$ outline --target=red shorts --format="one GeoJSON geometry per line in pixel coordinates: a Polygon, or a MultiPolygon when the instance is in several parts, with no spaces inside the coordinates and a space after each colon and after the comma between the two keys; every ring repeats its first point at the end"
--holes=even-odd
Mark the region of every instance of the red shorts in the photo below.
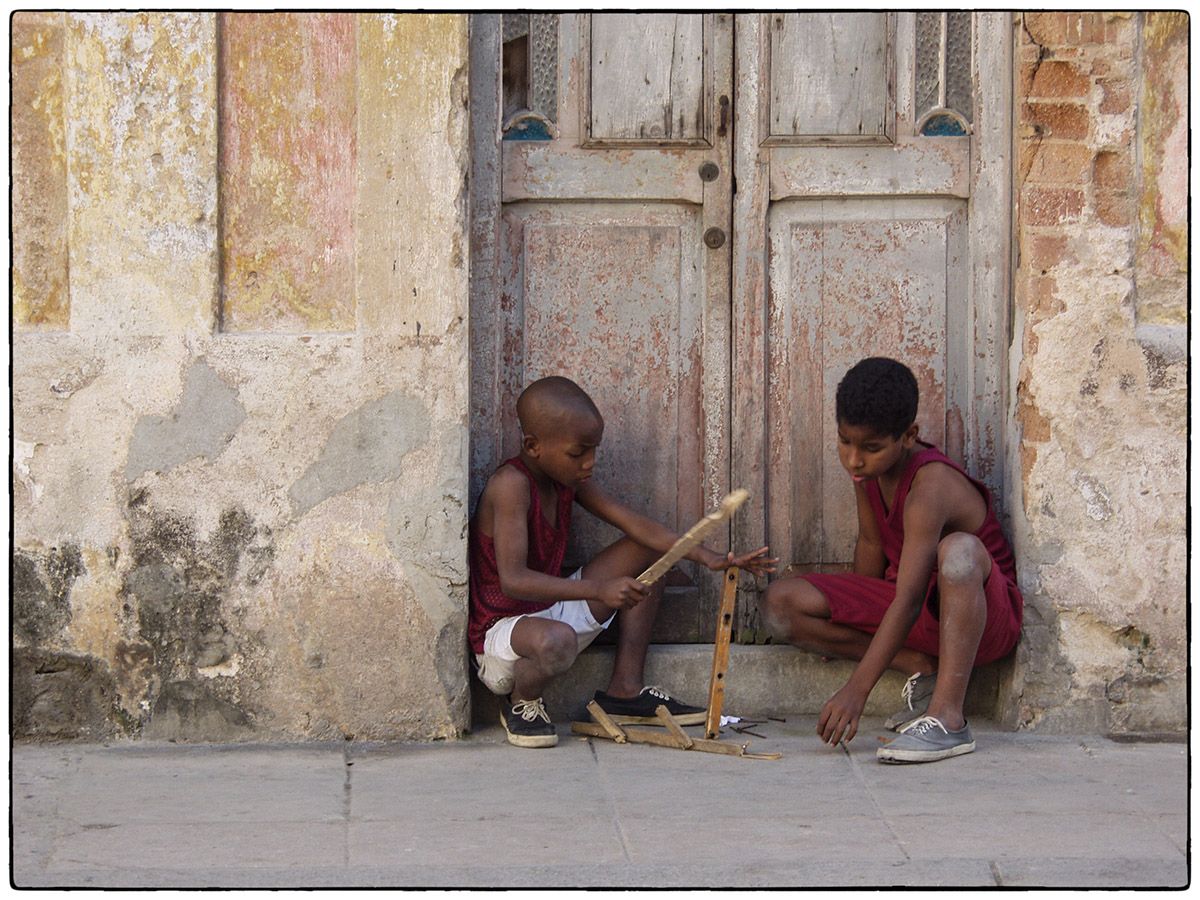
{"type": "MultiPolygon", "coordinates": [[[[801,576],[819,589],[828,602],[832,622],[848,626],[869,634],[875,633],[887,609],[895,598],[896,582],[848,573],[844,574],[810,574],[801,576]]],[[[987,619],[975,660],[976,666],[1003,658],[1011,653],[1020,637],[1023,601],[1017,586],[1002,573],[995,561],[984,586],[987,611],[987,619]]],[[[903,646],[934,656],[939,656],[939,623],[936,610],[937,575],[933,572],[921,611],[903,646]]]]}

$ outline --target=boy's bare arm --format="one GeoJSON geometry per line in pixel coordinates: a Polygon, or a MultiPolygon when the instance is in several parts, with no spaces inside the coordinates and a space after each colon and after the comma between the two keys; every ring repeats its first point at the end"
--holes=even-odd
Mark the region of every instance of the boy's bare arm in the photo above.
{"type": "MultiPolygon", "coordinates": [[[[660,552],[668,551],[681,536],[673,530],[625,506],[594,483],[588,482],[576,492],[576,500],[592,514],[619,529],[638,543],[660,552]]],[[[773,571],[777,560],[766,557],[767,547],[736,557],[731,553],[724,556],[700,544],[684,557],[716,571],[736,565],[756,574],[765,574],[773,571]]]]}
{"type": "Polygon", "coordinates": [[[904,540],[898,572],[895,598],[885,614],[866,652],[843,687],[824,705],[817,728],[827,743],[853,739],[868,695],[904,643],[921,610],[930,576],[936,566],[938,546],[946,521],[946,511],[939,492],[926,485],[927,490],[917,491],[915,480],[904,508],[904,540]]]}
{"type": "Polygon", "coordinates": [[[855,490],[859,527],[854,553],[853,570],[855,574],[876,578],[883,578],[887,564],[879,529],[864,486],[860,484],[855,484],[855,490]]]}
{"type": "Polygon", "coordinates": [[[680,536],[665,526],[631,509],[610,495],[594,483],[588,482],[577,491],[576,500],[586,509],[598,518],[619,529],[627,535],[650,549],[666,552],[680,536]]]}
{"type": "Polygon", "coordinates": [[[528,568],[528,518],[530,501],[528,482],[519,473],[500,470],[488,483],[481,506],[485,512],[490,510],[491,528],[501,589],[507,595],[517,599],[550,604],[565,600],[582,600],[597,599],[614,609],[632,606],[644,599],[645,589],[632,578],[603,581],[561,578],[528,568]]]}
{"type": "Polygon", "coordinates": [[[947,466],[934,464],[922,468],[913,479],[904,506],[904,537],[897,574],[897,585],[895,598],[860,665],[871,662],[863,677],[874,674],[867,691],[872,687],[904,644],[925,600],[931,575],[936,570],[939,542],[949,530],[977,530],[981,525],[986,509],[981,497],[960,473],[947,466]]]}

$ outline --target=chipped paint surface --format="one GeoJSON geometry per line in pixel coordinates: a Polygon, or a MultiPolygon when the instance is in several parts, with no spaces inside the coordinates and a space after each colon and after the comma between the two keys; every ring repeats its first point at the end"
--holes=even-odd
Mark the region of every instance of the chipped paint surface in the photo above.
{"type": "Polygon", "coordinates": [[[1015,374],[1015,420],[1021,436],[1009,481],[1023,488],[1013,527],[1021,583],[1026,599],[1026,626],[1005,708],[1014,725],[1064,730],[1167,731],[1182,729],[1186,720],[1186,565],[1187,370],[1181,337],[1169,334],[1187,319],[1176,290],[1187,269],[1174,260],[1160,279],[1149,277],[1187,225],[1172,213],[1168,194],[1181,197],[1178,170],[1187,166],[1176,137],[1184,128],[1174,111],[1183,38],[1155,14],[1045,13],[1023,15],[1018,58],[1022,88],[1017,190],[1024,201],[1018,209],[1017,339],[1021,352],[1015,374]],[[1070,216],[1039,216],[1038,198],[1059,190],[1077,193],[1080,205],[1070,216]],[[1042,107],[1075,109],[1083,126],[1069,137],[1055,136],[1042,107]],[[1140,105],[1128,101],[1142,79],[1159,101],[1140,105]],[[1081,156],[1092,163],[1082,168],[1042,165],[1050,153],[1058,160],[1081,156]],[[1058,65],[1050,78],[1043,70],[1053,60],[1070,60],[1070,70],[1058,65]],[[1137,140],[1143,143],[1140,179],[1135,167],[1137,140]],[[1143,30],[1142,50],[1137,50],[1135,25],[1143,30]]]}
{"type": "Polygon", "coordinates": [[[82,13],[68,14],[64,76],[68,158],[71,325],[75,333],[91,335],[149,335],[194,328],[209,329],[216,296],[216,174],[215,33],[213,16],[175,13],[82,13]]]}
{"type": "MultiPolygon", "coordinates": [[[[458,735],[467,724],[465,634],[467,404],[465,206],[452,200],[466,195],[466,17],[356,15],[357,39],[338,29],[341,17],[321,17],[324,48],[340,47],[339,70],[352,88],[332,117],[353,147],[361,135],[372,156],[352,155],[330,195],[345,214],[336,236],[350,281],[306,280],[311,318],[266,305],[256,333],[218,328],[217,143],[218,36],[217,15],[209,13],[65,14],[62,83],[69,187],[70,329],[18,328],[13,345],[14,539],[22,564],[22,628],[14,647],[15,730],[20,737],[92,739],[120,736],[183,740],[438,738],[458,735]],[[356,295],[375,313],[361,325],[353,312],[356,295]],[[337,319],[344,333],[319,331],[337,319]],[[386,90],[375,74],[390,66],[386,90]]],[[[293,29],[257,35],[286,58],[297,46],[293,29]]],[[[292,164],[315,148],[296,144],[292,164]]],[[[267,113],[284,115],[263,92],[267,113]]],[[[275,213],[296,216],[299,200],[275,213]]]]}
{"type": "Polygon", "coordinates": [[[947,445],[947,331],[963,280],[952,261],[966,221],[958,202],[917,202],[901,210],[894,202],[881,208],[844,208],[836,203],[776,212],[770,276],[773,288],[769,306],[768,418],[775,430],[768,452],[769,490],[782,501],[773,503],[768,524],[774,550],[794,566],[836,565],[851,561],[857,528],[852,486],[838,460],[834,396],[839,379],[859,358],[884,353],[903,359],[912,368],[921,390],[919,425],[922,438],[959,453],[962,446],[947,445]]]}
{"type": "Polygon", "coordinates": [[[362,484],[394,481],[402,472],[403,457],[422,444],[429,428],[429,415],[423,404],[399,392],[393,392],[385,397],[366,403],[338,421],[330,432],[319,457],[289,489],[289,495],[298,515],[302,516],[323,500],[353,489],[362,484]]]}
{"type": "Polygon", "coordinates": [[[458,342],[457,332],[466,330],[458,290],[465,290],[468,252],[458,228],[466,213],[467,126],[466,105],[466,59],[462,56],[462,21],[452,16],[407,14],[357,16],[359,104],[373,114],[358,117],[358,194],[375,202],[358,204],[356,224],[356,272],[360,322],[366,331],[404,335],[421,340],[458,342]]]}
{"type": "Polygon", "coordinates": [[[13,13],[11,28],[12,102],[11,110],[12,246],[12,314],[14,327],[67,327],[69,320],[67,245],[67,176],[62,74],[63,18],[62,13],[13,13]]]}
{"type": "Polygon", "coordinates": [[[863,195],[889,194],[902,184],[914,193],[942,194],[966,198],[970,192],[970,174],[964,163],[964,154],[950,147],[911,142],[879,147],[863,147],[851,157],[835,148],[817,146],[800,149],[780,149],[773,151],[770,184],[771,200],[802,196],[863,195]]]}
{"type": "Polygon", "coordinates": [[[1138,306],[1139,322],[1185,325],[1187,321],[1188,231],[1188,145],[1189,119],[1188,16],[1184,13],[1146,13],[1142,37],[1144,69],[1140,101],[1142,111],[1138,136],[1138,157],[1142,162],[1141,178],[1145,187],[1139,207],[1139,239],[1137,249],[1137,267],[1140,292],[1138,306]]]}
{"type": "Polygon", "coordinates": [[[355,61],[355,16],[335,13],[225,13],[221,18],[220,104],[222,135],[220,170],[223,278],[222,325],[229,331],[351,330],[355,322],[353,275],[356,142],[355,61]]]}
{"type": "Polygon", "coordinates": [[[132,482],[147,471],[168,469],[199,456],[213,459],[221,453],[245,418],[245,413],[235,394],[201,359],[190,366],[185,377],[179,404],[168,416],[145,416],[137,422],[130,444],[125,478],[132,482]]]}
{"type": "MultiPolygon", "coordinates": [[[[693,298],[702,296],[703,245],[697,238],[697,223],[690,211],[670,208],[628,214],[618,207],[596,204],[581,210],[550,208],[516,210],[504,216],[502,237],[509,244],[500,351],[505,362],[500,404],[506,421],[512,422],[518,394],[533,379],[560,374],[576,380],[593,397],[606,421],[604,446],[597,456],[596,478],[625,503],[683,530],[703,514],[700,472],[702,461],[702,312],[693,298]]],[[[573,527],[572,557],[581,563],[620,536],[614,528],[591,517],[580,517],[573,527]]],[[[517,431],[506,426],[501,459],[516,452],[517,431]]]]}

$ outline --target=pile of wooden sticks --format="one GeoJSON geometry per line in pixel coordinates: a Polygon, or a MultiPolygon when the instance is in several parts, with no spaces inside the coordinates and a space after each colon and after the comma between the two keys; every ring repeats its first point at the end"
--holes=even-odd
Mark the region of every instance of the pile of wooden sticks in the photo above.
{"type": "MultiPolygon", "coordinates": [[[[739,571],[736,566],[725,570],[721,602],[719,607],[704,738],[691,738],[662,704],[656,708],[656,716],[665,728],[665,732],[640,728],[623,728],[612,720],[594,700],[586,706],[594,722],[572,722],[572,733],[613,740],[617,743],[641,743],[684,750],[695,750],[754,759],[780,759],[781,753],[751,753],[748,749],[750,743],[738,744],[719,741],[721,713],[730,649],[731,634],[739,571]]],[[[750,495],[741,489],[728,494],[719,507],[686,532],[664,556],[637,579],[648,586],[664,575],[670,567],[703,540],[704,536],[718,524],[728,519],[750,495]]]]}

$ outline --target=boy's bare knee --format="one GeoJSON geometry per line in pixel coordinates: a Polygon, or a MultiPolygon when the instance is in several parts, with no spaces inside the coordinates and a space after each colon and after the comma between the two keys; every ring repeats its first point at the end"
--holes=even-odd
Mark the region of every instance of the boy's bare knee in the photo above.
{"type": "Polygon", "coordinates": [[[805,615],[804,608],[804,595],[807,590],[813,590],[807,582],[799,578],[787,578],[770,583],[759,602],[760,613],[770,635],[776,640],[791,641],[795,639],[797,631],[797,620],[805,615]]]}
{"type": "Polygon", "coordinates": [[[953,584],[984,583],[991,568],[991,559],[979,538],[974,535],[963,532],[955,532],[942,539],[938,547],[938,566],[939,578],[953,584]]]}
{"type": "Polygon", "coordinates": [[[546,628],[539,635],[535,646],[536,660],[540,669],[547,674],[561,674],[570,668],[578,654],[578,640],[573,629],[565,625],[558,628],[546,628]]]}
{"type": "Polygon", "coordinates": [[[784,621],[781,607],[783,606],[781,583],[777,581],[770,584],[758,600],[758,609],[763,622],[772,638],[784,638],[784,621]]]}

